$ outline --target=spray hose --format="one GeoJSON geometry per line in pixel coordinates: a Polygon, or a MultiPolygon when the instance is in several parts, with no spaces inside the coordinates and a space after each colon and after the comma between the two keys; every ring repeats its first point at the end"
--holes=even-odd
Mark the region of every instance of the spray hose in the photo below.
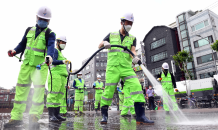
{"type": "MultiPolygon", "coordinates": [[[[82,70],[89,62],[97,53],[106,48],[104,47],[101,48],[94,53],[86,62],[79,70],[73,73],[69,71],[68,66],[69,65],[67,62],[66,68],[68,72],[68,74],[73,75],[74,75],[80,72],[81,70],[82,72],[82,70]]],[[[125,50],[129,52],[134,58],[136,56],[130,51],[132,50],[130,50],[126,47],[119,45],[111,45],[111,47],[117,47],[125,49],[124,50],[125,52],[125,50]]],[[[142,64],[140,60],[138,64],[140,64],[138,65],[142,64]]],[[[72,66],[71,62],[70,64],[70,68],[72,66]]]]}

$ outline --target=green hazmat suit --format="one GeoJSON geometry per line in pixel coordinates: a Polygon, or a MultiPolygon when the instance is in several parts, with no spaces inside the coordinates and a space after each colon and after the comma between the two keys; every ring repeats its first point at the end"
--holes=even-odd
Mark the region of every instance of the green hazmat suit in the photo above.
{"type": "MultiPolygon", "coordinates": [[[[104,106],[110,106],[113,99],[113,95],[116,88],[121,78],[126,84],[126,86],[130,88],[130,94],[132,98],[135,102],[145,102],[145,100],[141,86],[137,77],[131,66],[132,64],[132,59],[130,55],[127,51],[124,51],[124,49],[116,47],[112,47],[108,52],[107,62],[106,75],[106,79],[105,90],[102,97],[101,102],[101,107],[104,106]]],[[[110,44],[113,45],[120,45],[125,46],[129,49],[131,49],[131,47],[135,38],[134,36],[130,35],[125,36],[125,37],[121,45],[121,40],[119,32],[113,32],[115,33],[110,33],[109,40],[110,38],[110,44]]]]}
{"type": "MultiPolygon", "coordinates": [[[[32,100],[32,105],[29,112],[30,115],[36,115],[39,120],[41,114],[43,113],[44,105],[44,95],[46,79],[47,79],[48,68],[46,64],[41,66],[41,70],[37,70],[36,67],[38,64],[42,64],[45,60],[44,51],[45,52],[47,52],[45,36],[45,33],[47,29],[48,28],[44,29],[35,39],[35,35],[36,27],[32,27],[29,31],[26,36],[27,40],[26,48],[24,52],[24,60],[20,70],[16,87],[16,92],[14,102],[14,106],[11,112],[11,119],[16,120],[22,120],[23,116],[23,112],[24,112],[26,108],[27,98],[30,90],[31,84],[33,81],[34,88],[34,92],[32,100]]],[[[45,53],[46,56],[48,54],[46,53],[45,53]]]]}
{"type": "Polygon", "coordinates": [[[85,83],[83,79],[80,80],[83,82],[79,82],[81,81],[77,78],[74,80],[76,83],[76,85],[75,86],[79,88],[77,89],[75,89],[75,99],[74,110],[78,111],[78,107],[79,107],[79,111],[83,112],[83,108],[84,94],[84,90],[86,87],[85,88],[85,83]]]}
{"type": "Polygon", "coordinates": [[[124,100],[123,107],[121,113],[121,115],[127,115],[129,110],[130,110],[130,112],[133,116],[135,113],[134,102],[130,94],[130,88],[131,90],[130,86],[126,86],[124,82],[123,92],[124,90],[124,100]]]}
{"type": "Polygon", "coordinates": [[[98,103],[101,101],[101,97],[103,93],[103,85],[104,87],[103,82],[95,81],[95,86],[96,84],[95,89],[96,87],[95,92],[95,109],[99,108],[98,107],[98,103]],[[98,89],[99,88],[101,89],[98,89]]]}
{"type": "MultiPolygon", "coordinates": [[[[47,107],[59,107],[60,105],[60,113],[66,113],[66,89],[65,87],[67,83],[67,79],[68,73],[66,69],[66,65],[64,63],[59,65],[54,65],[51,67],[52,79],[52,87],[51,84],[51,77],[49,74],[48,83],[48,89],[49,93],[47,97],[47,107]]],[[[57,48],[58,54],[58,56],[57,60],[67,60],[57,48]]]]}
{"type": "Polygon", "coordinates": [[[169,103],[171,104],[172,102],[173,109],[174,111],[178,110],[178,106],[176,102],[175,94],[174,93],[174,89],[172,81],[172,77],[170,76],[172,76],[168,71],[167,75],[166,77],[164,73],[161,74],[162,81],[161,79],[161,81],[163,92],[163,107],[165,111],[169,111],[169,107],[168,105],[169,103]]]}
{"type": "MultiPolygon", "coordinates": [[[[119,101],[119,110],[122,111],[124,100],[124,93],[118,91],[119,101]]],[[[120,91],[122,91],[122,85],[120,84],[117,86],[120,91]]]]}

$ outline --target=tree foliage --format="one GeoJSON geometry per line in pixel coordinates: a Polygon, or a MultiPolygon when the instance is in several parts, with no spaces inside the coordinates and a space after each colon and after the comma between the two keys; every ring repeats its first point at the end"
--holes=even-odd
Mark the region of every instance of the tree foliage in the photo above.
{"type": "Polygon", "coordinates": [[[193,57],[191,56],[189,52],[183,50],[183,51],[178,52],[177,54],[173,55],[173,60],[174,58],[175,63],[180,69],[182,71],[186,73],[189,80],[193,79],[192,78],[191,71],[190,72],[187,68],[187,64],[188,62],[192,62],[193,61],[193,57]]]}
{"type": "Polygon", "coordinates": [[[218,52],[218,40],[215,41],[217,42],[215,42],[211,45],[211,49],[218,52]]]}

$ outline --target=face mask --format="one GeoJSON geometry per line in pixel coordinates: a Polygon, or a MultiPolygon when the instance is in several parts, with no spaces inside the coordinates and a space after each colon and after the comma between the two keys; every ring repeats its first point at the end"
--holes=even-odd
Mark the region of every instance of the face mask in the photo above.
{"type": "Polygon", "coordinates": [[[83,78],[81,77],[83,76],[78,76],[79,79],[83,78]]]}
{"type": "Polygon", "coordinates": [[[99,82],[101,79],[98,79],[99,82]]]}
{"type": "Polygon", "coordinates": [[[66,45],[67,44],[60,44],[60,47],[63,51],[64,49],[66,45]]]}
{"type": "Polygon", "coordinates": [[[130,25],[124,25],[125,30],[128,32],[129,32],[132,26],[130,25]]]}
{"type": "Polygon", "coordinates": [[[46,28],[48,26],[48,22],[42,20],[38,20],[38,22],[37,23],[40,28],[46,28]]]}
{"type": "Polygon", "coordinates": [[[152,89],[150,86],[149,89],[152,89]]]}

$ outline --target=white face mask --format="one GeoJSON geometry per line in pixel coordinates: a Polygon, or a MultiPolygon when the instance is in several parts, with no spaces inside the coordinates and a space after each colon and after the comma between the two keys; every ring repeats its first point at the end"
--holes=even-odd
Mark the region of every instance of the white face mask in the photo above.
{"type": "Polygon", "coordinates": [[[152,89],[150,86],[149,89],[152,89]]]}
{"type": "Polygon", "coordinates": [[[125,30],[128,32],[130,31],[132,26],[130,25],[124,25],[125,30]]]}
{"type": "Polygon", "coordinates": [[[98,79],[99,82],[101,79],[98,79]]]}
{"type": "Polygon", "coordinates": [[[81,77],[83,76],[78,76],[79,79],[83,78],[81,77]]]}
{"type": "Polygon", "coordinates": [[[62,50],[64,50],[64,49],[66,45],[67,44],[61,44],[59,45],[62,50]]]}

